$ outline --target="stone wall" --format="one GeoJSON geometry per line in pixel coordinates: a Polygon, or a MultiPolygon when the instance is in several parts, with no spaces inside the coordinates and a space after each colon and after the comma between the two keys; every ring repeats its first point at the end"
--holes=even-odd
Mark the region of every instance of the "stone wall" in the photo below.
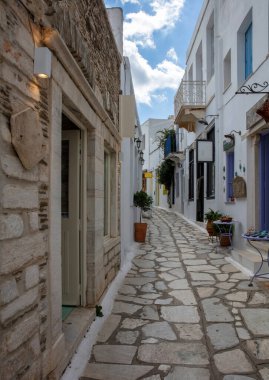
{"type": "Polygon", "coordinates": [[[89,83],[95,92],[117,128],[119,130],[119,97],[120,79],[119,75],[120,63],[120,58],[110,26],[105,8],[101,0],[83,0],[79,1],[63,0],[57,3],[53,3],[52,15],[48,17],[53,27],[57,29],[60,33],[84,74],[89,83]]]}
{"type": "MultiPolygon", "coordinates": [[[[89,83],[118,130],[118,120],[119,70],[120,60],[110,28],[102,0],[63,1],[55,2],[36,0],[35,2],[10,0],[0,0],[0,172],[0,360],[0,378],[6,380],[17,378],[24,379],[44,379],[52,369],[47,360],[53,342],[50,321],[50,299],[49,294],[54,292],[50,288],[49,262],[51,254],[48,243],[50,224],[49,208],[50,196],[50,117],[50,83],[36,78],[33,73],[34,42],[42,41],[42,26],[54,27],[58,29],[89,83]],[[38,112],[46,153],[43,159],[32,170],[25,170],[12,144],[10,119],[11,115],[28,107],[38,112]]],[[[114,276],[119,266],[119,243],[104,254],[103,271],[105,280],[95,298],[98,298],[114,276]]],[[[103,243],[103,235],[94,238],[103,243]]],[[[115,141],[110,145],[117,150],[115,141]]],[[[105,137],[105,131],[100,132],[105,137]]],[[[96,285],[91,290],[95,291],[96,285]]]]}
{"type": "Polygon", "coordinates": [[[33,39],[30,28],[31,21],[25,9],[17,2],[0,2],[0,41],[1,45],[0,102],[1,111],[0,122],[0,163],[0,181],[1,185],[0,198],[0,331],[1,338],[0,359],[0,379],[27,378],[41,378],[42,354],[46,349],[48,337],[48,313],[47,296],[48,280],[47,271],[48,249],[48,192],[49,188],[48,173],[48,153],[41,162],[31,170],[24,169],[11,143],[10,116],[24,109],[29,106],[38,112],[43,135],[43,140],[47,153],[49,142],[48,95],[46,86],[33,76],[33,39]]]}

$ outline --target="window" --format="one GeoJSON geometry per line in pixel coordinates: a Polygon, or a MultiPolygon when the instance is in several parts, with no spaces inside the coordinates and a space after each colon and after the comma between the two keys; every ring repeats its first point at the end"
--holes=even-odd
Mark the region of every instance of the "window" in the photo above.
{"type": "Polygon", "coordinates": [[[253,70],[253,42],[252,44],[253,36],[252,11],[252,8],[251,8],[242,22],[238,30],[237,35],[237,83],[240,87],[244,82],[251,74],[253,70]]]}
{"type": "Polygon", "coordinates": [[[110,157],[108,153],[104,151],[104,236],[108,236],[109,235],[110,227],[110,196],[111,190],[110,192],[111,187],[110,176],[110,157]]]}
{"type": "Polygon", "coordinates": [[[109,152],[105,150],[104,155],[104,236],[108,238],[117,236],[119,229],[117,218],[117,209],[116,188],[117,184],[116,165],[116,154],[112,152],[109,152]]]}
{"type": "Polygon", "coordinates": [[[193,149],[189,151],[189,200],[193,200],[194,198],[194,151],[193,149]]]}
{"type": "Polygon", "coordinates": [[[233,188],[234,170],[234,152],[232,151],[233,152],[228,152],[226,156],[226,193],[227,201],[234,201],[233,188]]]}
{"type": "Polygon", "coordinates": [[[214,14],[213,12],[209,20],[206,31],[207,51],[207,81],[209,81],[214,74],[214,14]]]}
{"type": "MultiPolygon", "coordinates": [[[[210,162],[206,164],[207,166],[207,188],[206,192],[207,194],[207,198],[214,198],[215,196],[215,162],[210,162]]],[[[214,127],[208,132],[207,136],[207,140],[212,141],[213,141],[213,155],[215,154],[214,150],[215,148],[215,144],[214,146],[215,140],[215,129],[214,127]]]]}
{"type": "Polygon", "coordinates": [[[247,79],[252,72],[252,23],[251,23],[245,33],[245,79],[247,79]]]}
{"type": "Polygon", "coordinates": [[[202,42],[201,42],[197,50],[196,55],[196,81],[202,81],[203,79],[203,68],[202,51],[202,42]]]}
{"type": "Polygon", "coordinates": [[[231,48],[226,55],[224,59],[224,90],[226,90],[229,86],[231,83],[231,48]]]}

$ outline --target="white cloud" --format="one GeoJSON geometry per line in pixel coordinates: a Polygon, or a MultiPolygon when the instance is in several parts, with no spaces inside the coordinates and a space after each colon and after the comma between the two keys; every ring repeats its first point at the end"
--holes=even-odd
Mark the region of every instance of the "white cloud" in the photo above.
{"type": "Polygon", "coordinates": [[[178,62],[178,57],[176,52],[174,48],[170,48],[167,52],[167,57],[169,58],[176,63],[178,62]]]}
{"type": "Polygon", "coordinates": [[[152,99],[157,97],[159,100],[164,98],[160,98],[160,92],[166,89],[176,90],[184,73],[184,69],[180,67],[173,62],[166,59],[159,63],[156,67],[152,67],[146,59],[141,55],[135,42],[127,40],[125,42],[125,50],[124,54],[129,57],[132,69],[132,73],[137,102],[145,104],[151,105],[152,99]]]}
{"type": "Polygon", "coordinates": [[[180,18],[180,13],[184,5],[184,0],[153,0],[150,5],[152,9],[152,14],[146,13],[145,11],[141,10],[135,13],[130,13],[126,15],[126,20],[124,24],[124,32],[125,38],[133,40],[138,44],[144,47],[155,47],[155,41],[154,43],[153,33],[157,31],[170,29],[173,28],[176,22],[180,18]]]}
{"type": "Polygon", "coordinates": [[[130,13],[125,16],[124,29],[124,55],[128,56],[131,64],[133,81],[137,100],[139,104],[145,104],[151,106],[153,101],[158,103],[167,102],[167,90],[176,91],[185,70],[178,65],[178,58],[175,50],[173,47],[168,50],[164,59],[154,66],[144,57],[139,49],[144,48],[156,48],[158,42],[155,38],[157,32],[166,32],[171,30],[179,19],[185,0],[120,0],[122,4],[131,3],[140,5],[139,11],[130,13]],[[150,7],[150,12],[146,12],[143,6],[145,4],[150,7]]]}
{"type": "Polygon", "coordinates": [[[121,0],[122,4],[131,3],[136,4],[140,4],[140,0],[121,0]]]}

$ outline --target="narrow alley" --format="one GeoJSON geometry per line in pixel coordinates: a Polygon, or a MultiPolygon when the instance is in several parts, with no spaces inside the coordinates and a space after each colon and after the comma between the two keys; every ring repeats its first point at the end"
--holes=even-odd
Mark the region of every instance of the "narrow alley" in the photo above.
{"type": "Polygon", "coordinates": [[[268,361],[269,333],[269,299],[266,294],[266,290],[255,284],[252,288],[248,287],[249,279],[226,260],[230,251],[216,252],[215,244],[209,243],[207,235],[198,228],[173,213],[156,208],[153,217],[149,222],[147,243],[140,245],[139,253],[133,261],[133,265],[120,289],[115,301],[112,313],[108,318],[99,335],[81,379],[124,380],[146,379],[151,380],[234,380],[269,379],[269,368],[261,363],[268,361]]]}

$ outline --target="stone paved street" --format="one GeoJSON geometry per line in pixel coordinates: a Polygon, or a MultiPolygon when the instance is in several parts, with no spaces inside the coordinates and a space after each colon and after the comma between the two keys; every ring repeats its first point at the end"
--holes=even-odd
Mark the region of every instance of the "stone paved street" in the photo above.
{"type": "Polygon", "coordinates": [[[83,379],[123,380],[143,379],[148,380],[230,380],[269,379],[269,299],[264,290],[255,284],[252,288],[248,288],[248,278],[224,259],[229,255],[229,251],[215,253],[215,247],[208,240],[207,235],[175,214],[157,209],[149,222],[148,239],[146,244],[141,244],[139,253],[136,257],[115,301],[112,314],[107,320],[93,349],[91,358],[84,371],[83,379]]]}

